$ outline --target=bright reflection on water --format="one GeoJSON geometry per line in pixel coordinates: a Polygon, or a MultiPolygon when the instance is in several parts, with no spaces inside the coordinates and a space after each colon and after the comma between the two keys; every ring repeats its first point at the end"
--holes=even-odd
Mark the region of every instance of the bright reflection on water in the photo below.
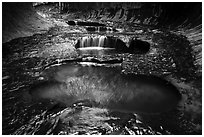
{"type": "Polygon", "coordinates": [[[87,47],[85,48],[78,48],[78,50],[77,50],[80,55],[96,55],[100,56],[105,55],[116,53],[115,49],[114,48],[110,48],[96,47],[87,47]]]}
{"type": "Polygon", "coordinates": [[[127,75],[121,74],[121,69],[119,65],[101,66],[95,66],[91,64],[70,63],[59,66],[56,66],[48,68],[44,71],[44,77],[49,80],[33,86],[29,93],[30,97],[29,98],[36,101],[50,99],[65,105],[69,106],[76,102],[80,101],[87,100],[95,106],[125,112],[135,112],[152,113],[156,113],[166,111],[171,109],[175,107],[181,98],[180,94],[176,88],[168,82],[157,77],[153,76],[137,75],[131,74],[127,75]]]}

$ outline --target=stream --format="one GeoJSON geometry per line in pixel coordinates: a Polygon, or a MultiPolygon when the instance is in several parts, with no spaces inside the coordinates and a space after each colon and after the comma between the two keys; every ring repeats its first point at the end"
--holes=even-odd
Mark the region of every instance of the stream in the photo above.
{"type": "MultiPolygon", "coordinates": [[[[57,135],[62,134],[67,135],[94,134],[98,135],[101,134],[114,135],[121,134],[130,135],[145,134],[149,135],[162,134],[201,134],[201,119],[202,115],[200,111],[201,107],[201,90],[195,86],[200,84],[195,77],[195,69],[193,63],[190,49],[187,48],[185,38],[157,30],[150,30],[143,33],[138,32],[136,37],[128,32],[124,33],[114,32],[107,34],[101,32],[79,33],[70,33],[66,31],[67,27],[55,27],[43,34],[36,34],[29,37],[19,38],[3,44],[2,77],[2,108],[3,134],[52,134],[57,135]],[[185,59],[188,60],[188,64],[183,63],[185,59]],[[191,105],[187,103],[191,101],[191,105]]],[[[69,29],[81,29],[77,26],[69,26],[69,29]]]]}

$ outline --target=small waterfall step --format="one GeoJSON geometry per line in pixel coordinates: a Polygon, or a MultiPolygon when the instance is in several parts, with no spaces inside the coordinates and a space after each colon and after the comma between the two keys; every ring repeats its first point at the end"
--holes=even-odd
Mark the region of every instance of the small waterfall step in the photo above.
{"type": "Polygon", "coordinates": [[[66,22],[68,25],[72,25],[85,26],[107,26],[104,24],[96,22],[84,21],[68,21],[66,22]]]}
{"type": "Polygon", "coordinates": [[[140,54],[144,54],[150,51],[150,43],[141,40],[137,38],[132,38],[128,41],[131,41],[127,44],[130,44],[128,45],[120,39],[116,37],[112,36],[98,35],[90,35],[88,36],[87,36],[79,38],[75,46],[76,49],[83,50],[100,50],[109,49],[117,51],[115,52],[123,53],[140,54]]]}
{"type": "Polygon", "coordinates": [[[128,52],[128,48],[125,43],[121,40],[115,37],[111,36],[105,36],[98,35],[94,36],[87,36],[83,37],[78,40],[76,45],[74,46],[78,49],[82,49],[86,48],[88,50],[92,49],[96,50],[109,49],[114,49],[119,52],[128,52]]]}

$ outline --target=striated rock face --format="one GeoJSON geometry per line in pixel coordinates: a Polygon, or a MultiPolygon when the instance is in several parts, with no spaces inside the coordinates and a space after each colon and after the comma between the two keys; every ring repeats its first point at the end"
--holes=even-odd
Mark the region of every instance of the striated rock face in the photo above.
{"type": "MultiPolygon", "coordinates": [[[[192,47],[195,58],[194,64],[198,67],[198,75],[202,74],[201,73],[201,66],[202,58],[201,54],[202,48],[201,49],[202,43],[201,44],[202,38],[202,3],[197,2],[193,3],[139,3],[135,2],[131,3],[103,3],[99,2],[91,3],[80,3],[75,2],[71,3],[64,3],[68,7],[63,11],[68,13],[76,12],[80,12],[79,19],[105,21],[108,25],[108,21],[119,22],[125,25],[125,24],[132,23],[130,24],[144,25],[148,28],[153,26],[161,29],[162,28],[168,31],[173,31],[174,33],[183,35],[187,38],[190,43],[189,45],[192,47]]],[[[47,29],[52,26],[52,23],[47,21],[47,20],[37,14],[34,10],[31,3],[3,3],[2,10],[3,19],[2,23],[3,27],[3,43],[15,38],[29,36],[47,29]]]]}
{"type": "Polygon", "coordinates": [[[2,61],[2,134],[132,134],[202,134],[202,64],[202,20],[202,3],[134,3],[61,3],[65,8],[59,8],[57,3],[48,3],[34,7],[29,3],[3,3],[3,28],[2,61]],[[34,34],[53,26],[43,34],[34,34]],[[72,67],[71,63],[77,62],[77,66],[72,67]],[[114,50],[119,50],[118,54],[114,50]]]}
{"type": "Polygon", "coordinates": [[[143,24],[148,25],[155,25],[160,27],[162,26],[166,27],[170,27],[172,29],[178,27],[194,27],[201,24],[201,10],[202,8],[201,3],[165,3],[139,3],[135,2],[131,3],[121,2],[123,3],[68,3],[68,11],[70,12],[78,10],[79,11],[83,11],[83,15],[84,11],[89,12],[89,16],[86,18],[96,18],[112,20],[119,21],[127,21],[131,23],[143,24]]]}
{"type": "Polygon", "coordinates": [[[105,22],[109,25],[113,25],[111,22],[116,22],[113,24],[117,27],[116,23],[122,23],[124,28],[131,24],[135,26],[140,25],[144,26],[146,29],[154,27],[154,28],[161,29],[164,31],[173,33],[177,35],[181,35],[185,37],[189,42],[188,46],[193,50],[192,54],[195,58],[194,63],[198,70],[197,75],[201,76],[202,58],[201,52],[202,50],[202,11],[201,13],[202,8],[202,4],[198,2],[192,3],[173,3],[169,2],[159,3],[138,3],[133,3],[68,3],[68,12],[76,12],[77,8],[80,8],[79,15],[79,19],[88,20],[96,20],[101,22],[105,22]]]}
{"type": "Polygon", "coordinates": [[[2,3],[2,26],[2,36],[3,34],[2,41],[3,43],[19,37],[31,36],[32,35],[36,33],[48,30],[53,25],[45,19],[37,14],[33,8],[32,5],[32,3],[8,3],[4,2],[6,3],[2,3]]]}

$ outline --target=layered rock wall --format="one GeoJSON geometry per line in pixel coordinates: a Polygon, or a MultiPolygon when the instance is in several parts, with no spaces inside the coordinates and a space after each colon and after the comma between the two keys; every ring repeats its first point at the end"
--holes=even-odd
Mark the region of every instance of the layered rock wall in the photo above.
{"type": "Polygon", "coordinates": [[[51,23],[44,18],[37,14],[34,9],[32,5],[32,3],[14,2],[3,2],[2,5],[2,43],[7,42],[13,39],[20,37],[30,36],[34,34],[39,32],[48,30],[52,25],[51,23]]]}

